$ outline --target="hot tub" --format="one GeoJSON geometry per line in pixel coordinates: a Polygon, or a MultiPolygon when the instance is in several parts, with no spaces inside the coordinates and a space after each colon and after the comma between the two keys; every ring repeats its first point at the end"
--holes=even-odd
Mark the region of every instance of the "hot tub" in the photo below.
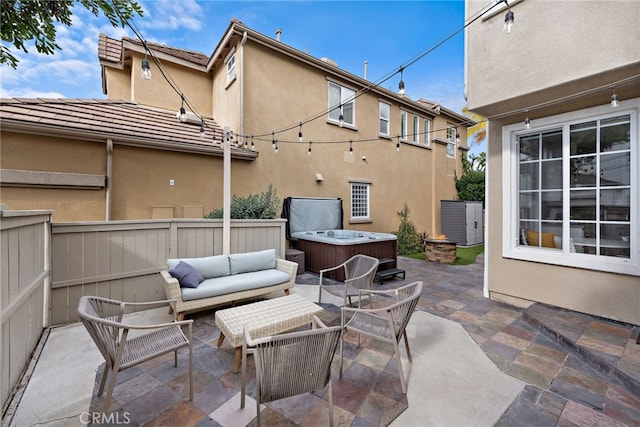
{"type": "MultiPolygon", "coordinates": [[[[363,254],[382,259],[389,259],[393,260],[387,267],[392,268],[396,266],[397,256],[397,239],[395,235],[390,233],[360,231],[342,229],[342,204],[340,199],[294,198],[286,198],[282,216],[288,219],[287,228],[287,237],[294,248],[304,252],[305,256],[305,269],[318,274],[323,269],[337,266],[357,254],[363,254]],[[320,227],[327,224],[330,227],[320,227]]],[[[335,280],[344,281],[343,270],[337,270],[335,280]]]]}

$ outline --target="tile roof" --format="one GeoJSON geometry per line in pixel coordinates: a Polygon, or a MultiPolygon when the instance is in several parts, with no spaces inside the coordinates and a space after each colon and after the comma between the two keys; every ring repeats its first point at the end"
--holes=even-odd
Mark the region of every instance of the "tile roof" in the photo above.
{"type": "MultiPolygon", "coordinates": [[[[117,63],[122,62],[123,44],[125,41],[138,46],[142,49],[144,49],[141,41],[137,39],[127,37],[123,37],[122,40],[113,39],[103,34],[99,34],[98,55],[98,59],[117,63]]],[[[206,66],[210,57],[200,52],[183,49],[149,42],[145,42],[148,48],[154,52],[162,53],[178,59],[184,60],[200,66],[206,66]]]]}
{"type": "Polygon", "coordinates": [[[99,34],[98,52],[98,56],[100,60],[104,60],[112,62],[122,62],[122,42],[118,40],[108,37],[103,34],[99,34]]]}
{"type": "MultiPolygon", "coordinates": [[[[154,108],[127,101],[117,100],[83,99],[1,98],[0,103],[0,122],[3,130],[16,130],[43,134],[80,135],[85,139],[98,140],[111,139],[116,143],[145,146],[150,147],[221,155],[223,146],[220,141],[222,130],[214,120],[205,119],[205,136],[200,138],[200,124],[181,123],[176,118],[176,112],[154,108]],[[217,141],[213,143],[213,132],[215,128],[217,141]]],[[[252,159],[257,157],[257,153],[232,146],[232,157],[252,159]]]]}

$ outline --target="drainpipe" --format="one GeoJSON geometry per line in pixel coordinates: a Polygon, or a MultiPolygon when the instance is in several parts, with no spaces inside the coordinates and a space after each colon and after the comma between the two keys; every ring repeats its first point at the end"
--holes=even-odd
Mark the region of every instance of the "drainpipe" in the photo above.
{"type": "Polygon", "coordinates": [[[244,101],[244,81],[245,83],[244,75],[245,71],[244,62],[244,47],[247,40],[248,36],[247,32],[245,31],[242,38],[240,45],[240,60],[241,64],[240,81],[240,134],[245,136],[245,124],[244,101]]]}
{"type": "Polygon", "coordinates": [[[106,144],[107,152],[106,175],[106,183],[105,220],[110,222],[111,218],[110,211],[111,213],[112,195],[112,168],[113,146],[113,142],[111,139],[107,139],[106,144]]]}

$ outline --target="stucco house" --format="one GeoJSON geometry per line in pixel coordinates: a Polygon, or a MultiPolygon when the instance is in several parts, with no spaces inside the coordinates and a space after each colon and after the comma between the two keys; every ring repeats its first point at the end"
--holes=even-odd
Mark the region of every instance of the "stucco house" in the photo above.
{"type": "Polygon", "coordinates": [[[456,199],[454,177],[461,175],[461,159],[467,154],[466,133],[469,118],[424,99],[414,100],[341,69],[331,59],[314,57],[285,44],[280,34],[270,37],[255,31],[233,18],[211,55],[126,38],[119,40],[100,35],[98,55],[102,69],[103,90],[108,100],[2,100],[2,203],[13,209],[54,209],[54,221],[109,220],[160,218],[199,218],[222,205],[223,160],[221,139],[223,127],[233,131],[230,192],[239,196],[264,192],[271,183],[280,199],[290,196],[342,198],[344,211],[344,227],[386,232],[398,229],[398,213],[406,202],[418,231],[440,232],[440,200],[456,199]],[[142,62],[150,64],[152,78],[146,81],[140,73],[142,62]],[[185,108],[185,122],[176,119],[176,111],[185,108]],[[33,152],[47,153],[42,157],[31,156],[33,152]],[[201,124],[206,132],[200,136],[201,124]]]}
{"type": "Polygon", "coordinates": [[[640,139],[638,131],[640,113],[640,3],[636,1],[546,2],[535,0],[487,3],[482,1],[466,0],[466,16],[482,16],[466,29],[466,93],[469,110],[487,118],[489,131],[487,159],[487,223],[485,293],[493,299],[525,305],[535,301],[634,324],[640,324],[640,139]],[[510,10],[515,16],[512,32],[504,34],[505,15],[510,10]]]}

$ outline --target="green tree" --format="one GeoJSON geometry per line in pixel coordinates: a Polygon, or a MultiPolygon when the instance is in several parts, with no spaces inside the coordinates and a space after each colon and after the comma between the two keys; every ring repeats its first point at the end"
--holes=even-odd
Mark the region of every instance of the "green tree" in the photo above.
{"type": "MultiPolygon", "coordinates": [[[[71,27],[72,8],[74,4],[73,0],[0,0],[0,21],[1,41],[12,44],[17,49],[28,53],[25,43],[34,40],[36,50],[41,53],[49,55],[61,47],[56,42],[56,32],[55,21],[71,27]]],[[[74,0],[98,17],[101,11],[114,27],[120,26],[125,27],[135,14],[142,16],[143,12],[141,6],[136,2],[131,0],[74,0]]],[[[0,63],[9,65],[15,69],[19,61],[3,43],[0,47],[0,63]]]]}
{"type": "Polygon", "coordinates": [[[472,154],[467,158],[462,158],[463,169],[463,173],[461,177],[455,176],[455,185],[458,192],[458,199],[468,201],[482,201],[484,206],[485,198],[485,180],[486,158],[486,153],[482,152],[478,157],[472,154]]]}
{"type": "Polygon", "coordinates": [[[414,225],[409,218],[409,208],[405,202],[403,209],[397,213],[400,218],[400,223],[398,231],[396,234],[398,249],[397,248],[398,255],[411,255],[422,251],[419,234],[417,233],[414,225]]]}

